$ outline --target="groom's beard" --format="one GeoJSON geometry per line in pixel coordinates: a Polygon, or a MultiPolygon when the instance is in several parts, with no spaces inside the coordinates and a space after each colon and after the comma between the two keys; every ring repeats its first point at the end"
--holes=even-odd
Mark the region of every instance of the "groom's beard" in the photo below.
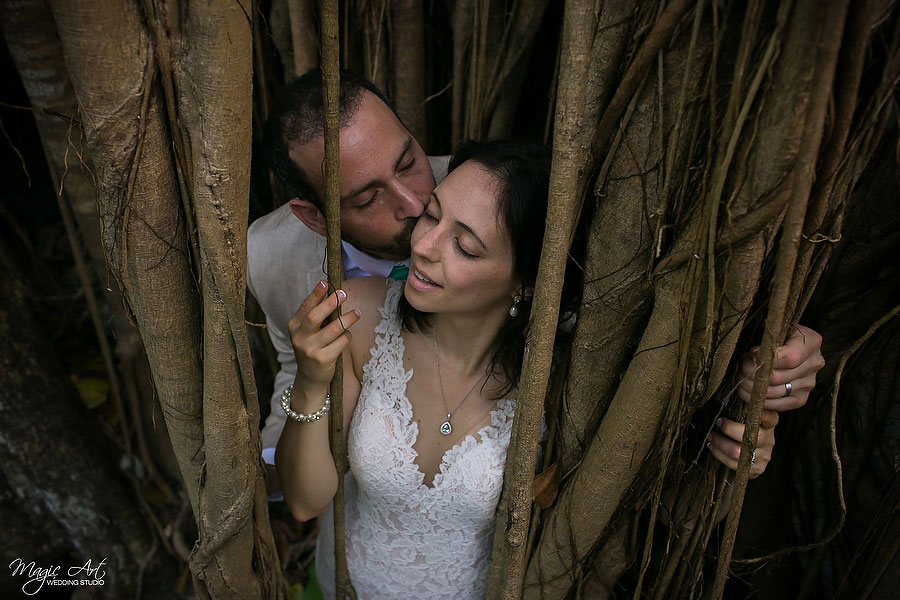
{"type": "Polygon", "coordinates": [[[342,233],[342,239],[360,250],[376,257],[399,261],[410,259],[410,253],[411,249],[410,244],[411,235],[418,219],[410,217],[404,220],[403,227],[399,233],[389,241],[383,244],[377,245],[370,245],[362,243],[351,236],[342,233]]]}

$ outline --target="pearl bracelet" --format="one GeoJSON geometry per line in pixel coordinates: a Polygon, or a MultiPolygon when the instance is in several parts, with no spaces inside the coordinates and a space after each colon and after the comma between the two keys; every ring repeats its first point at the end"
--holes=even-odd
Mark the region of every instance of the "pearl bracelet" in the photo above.
{"type": "Polygon", "coordinates": [[[319,420],[328,412],[331,403],[330,398],[330,394],[326,394],[326,399],[324,405],[314,413],[308,414],[300,413],[293,411],[290,407],[290,397],[294,384],[290,384],[284,391],[281,397],[281,405],[288,417],[303,423],[310,423],[319,420]]]}

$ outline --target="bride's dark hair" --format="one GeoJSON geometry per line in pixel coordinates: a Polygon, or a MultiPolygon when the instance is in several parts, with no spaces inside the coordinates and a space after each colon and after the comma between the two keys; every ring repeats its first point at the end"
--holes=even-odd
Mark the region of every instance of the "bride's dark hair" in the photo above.
{"type": "MultiPolygon", "coordinates": [[[[513,273],[523,284],[518,293],[522,298],[517,316],[506,319],[494,341],[488,371],[506,381],[498,393],[499,398],[512,391],[518,384],[532,302],[532,291],[537,275],[545,224],[550,173],[550,152],[546,147],[531,143],[514,141],[468,142],[463,144],[451,158],[448,173],[468,160],[474,161],[490,173],[498,185],[497,218],[503,224],[510,237],[513,254],[513,273]]],[[[398,308],[402,329],[409,331],[431,331],[431,314],[418,311],[402,295],[398,308]]],[[[561,319],[570,317],[576,301],[577,269],[567,267],[566,280],[562,293],[561,319]]]]}

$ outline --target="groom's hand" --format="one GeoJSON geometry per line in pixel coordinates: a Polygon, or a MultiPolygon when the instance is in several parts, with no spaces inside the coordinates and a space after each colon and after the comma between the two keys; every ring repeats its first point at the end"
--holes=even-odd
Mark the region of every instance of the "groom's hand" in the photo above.
{"type": "MultiPolygon", "coordinates": [[[[816,382],[816,373],[824,366],[825,362],[821,352],[822,336],[815,331],[803,326],[797,326],[791,334],[785,344],[777,349],[774,369],[769,379],[764,408],[780,412],[788,411],[804,406],[816,382]]],[[[737,392],[740,398],[745,401],[750,401],[756,371],[759,347],[754,347],[741,364],[741,379],[737,392]]]]}
{"type": "MultiPolygon", "coordinates": [[[[755,478],[763,473],[772,457],[775,441],[774,429],[778,421],[778,413],[804,407],[816,382],[816,374],[825,364],[821,351],[822,338],[816,331],[799,325],[791,334],[785,344],[777,349],[775,366],[769,380],[756,448],[751,467],[750,475],[755,478]]],[[[716,429],[710,435],[707,443],[713,456],[731,469],[736,469],[740,454],[744,425],[723,417],[717,421],[716,429]]],[[[759,347],[754,347],[741,363],[741,379],[737,391],[739,397],[746,402],[750,401],[756,372],[759,367],[757,363],[759,347]]]]}

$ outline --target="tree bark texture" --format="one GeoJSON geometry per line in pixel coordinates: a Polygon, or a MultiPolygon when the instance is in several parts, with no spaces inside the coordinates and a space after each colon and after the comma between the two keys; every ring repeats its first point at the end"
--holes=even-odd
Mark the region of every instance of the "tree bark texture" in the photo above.
{"type": "MultiPolygon", "coordinates": [[[[61,212],[74,214],[77,229],[70,236],[76,261],[80,259],[82,246],[90,259],[89,266],[83,269],[85,293],[91,296],[95,287],[106,291],[100,303],[93,301],[96,326],[101,331],[98,342],[105,343],[105,326],[99,318],[100,309],[105,307],[111,315],[109,321],[115,336],[115,352],[122,370],[121,384],[110,360],[108,371],[111,387],[119,400],[119,412],[125,431],[133,424],[139,455],[152,480],[169,494],[168,486],[157,471],[157,462],[168,477],[180,478],[164,423],[154,424],[155,399],[139,334],[124,313],[118,286],[110,285],[105,255],[101,243],[97,206],[92,180],[92,168],[84,151],[77,103],[49,7],[42,3],[6,1],[0,16],[0,26],[30,100],[61,212]],[[123,400],[127,400],[127,409],[122,411],[123,400]]],[[[123,434],[127,444],[130,435],[127,431],[123,434]]]]}
{"type": "Polygon", "coordinates": [[[892,461],[883,458],[895,456],[900,436],[894,426],[900,406],[896,403],[899,318],[893,317],[871,335],[869,324],[881,322],[900,301],[900,278],[894,265],[879,265],[879,258],[896,252],[900,245],[900,222],[894,209],[898,183],[898,165],[891,149],[896,143],[895,133],[883,141],[848,202],[849,211],[831,261],[822,276],[803,319],[823,334],[826,365],[819,377],[824,395],[793,414],[787,414],[778,427],[778,459],[770,464],[770,469],[749,488],[736,544],[733,568],[739,580],[752,570],[761,595],[780,598],[855,597],[872,575],[866,571],[874,560],[863,557],[886,530],[869,522],[881,508],[896,505],[882,497],[892,484],[896,469],[892,461]],[[837,437],[835,450],[822,442],[837,437]],[[800,530],[793,525],[797,522],[809,523],[800,530]]]}
{"type": "Polygon", "coordinates": [[[345,39],[344,68],[351,68],[358,61],[360,65],[359,71],[378,86],[391,100],[394,108],[402,122],[422,146],[427,147],[426,114],[426,49],[424,12],[426,3],[408,0],[368,0],[353,5],[351,23],[356,39],[345,39]]]}
{"type": "Polygon", "coordinates": [[[454,47],[453,54],[453,114],[452,137],[454,148],[462,139],[504,138],[513,135],[512,124],[535,37],[549,0],[522,0],[507,10],[503,3],[486,0],[466,0],[455,4],[453,16],[454,47]]]}
{"type": "Polygon", "coordinates": [[[93,160],[102,240],[112,275],[116,278],[130,314],[142,334],[156,388],[192,506],[196,509],[200,470],[203,461],[201,421],[200,343],[199,310],[190,263],[189,250],[166,132],[161,94],[151,86],[154,70],[149,36],[141,23],[141,16],[124,3],[101,7],[92,4],[60,3],[52,6],[69,73],[78,99],[87,152],[93,160]],[[136,292],[153,289],[153,294],[136,292]]]}
{"type": "MultiPolygon", "coordinates": [[[[362,74],[387,94],[392,93],[389,84],[391,80],[389,68],[389,57],[390,53],[388,29],[390,4],[390,0],[368,0],[358,4],[356,8],[357,19],[359,23],[358,31],[362,39],[362,74]]],[[[345,56],[345,62],[349,61],[345,56]]]]}
{"type": "Polygon", "coordinates": [[[251,5],[158,5],[146,1],[143,14],[129,4],[55,3],[53,9],[71,78],[80,103],[87,145],[95,166],[104,243],[111,266],[144,339],[154,378],[201,536],[190,557],[196,591],[204,597],[274,597],[280,593],[280,580],[271,533],[259,451],[258,408],[243,318],[251,110],[251,5]]]}
{"type": "MultiPolygon", "coordinates": [[[[324,143],[325,158],[324,171],[325,187],[324,191],[325,215],[327,226],[327,270],[330,290],[338,290],[343,279],[341,239],[339,139],[340,135],[339,102],[340,90],[338,20],[338,8],[336,0],[324,0],[320,5],[322,28],[322,43],[324,143]]],[[[333,502],[335,569],[335,597],[344,598],[348,596],[355,599],[355,592],[348,574],[345,550],[344,523],[345,516],[344,489],[344,474],[348,468],[346,456],[343,408],[343,362],[339,356],[330,386],[332,408],[329,417],[329,439],[338,479],[337,488],[333,502]]],[[[331,319],[340,319],[341,309],[339,305],[332,315],[331,319]]]]}
{"type": "MultiPolygon", "coordinates": [[[[654,147],[650,108],[630,114],[629,121],[636,130],[643,130],[644,136],[635,135],[627,154],[606,169],[612,169],[606,190],[598,190],[605,200],[598,204],[587,239],[583,300],[573,340],[572,377],[567,378],[566,403],[559,417],[561,424],[561,462],[564,473],[572,467],[583,452],[588,435],[596,426],[601,408],[608,403],[611,387],[617,381],[629,352],[636,342],[635,333],[645,320],[650,287],[645,275],[646,265],[635,258],[646,253],[652,241],[652,231],[646,217],[654,214],[659,201],[651,195],[647,199],[647,206],[631,201],[636,197],[653,193],[658,188],[640,174],[658,159],[661,150],[654,147]],[[616,235],[609,235],[613,220],[619,221],[616,235]]],[[[594,127],[613,87],[618,71],[617,57],[621,56],[629,31],[626,24],[635,7],[622,3],[605,4],[599,18],[591,47],[590,66],[587,75],[584,127],[591,128],[586,132],[588,147],[582,148],[580,169],[586,172],[591,170],[589,147],[594,127]]],[[[582,185],[572,193],[585,194],[589,182],[584,175],[582,185]]]]}
{"type": "Polygon", "coordinates": [[[567,7],[563,36],[562,59],[568,66],[560,75],[546,227],[528,329],[516,415],[507,460],[513,464],[506,470],[504,487],[509,503],[506,516],[506,574],[503,598],[521,598],[526,566],[526,538],[531,515],[533,492],[531,482],[534,474],[541,418],[549,377],[568,251],[571,244],[580,204],[574,192],[584,172],[578,168],[583,154],[581,150],[585,140],[583,123],[586,76],[589,64],[589,41],[592,36],[592,2],[571,2],[567,7]]]}
{"type": "Polygon", "coordinates": [[[799,294],[790,297],[790,292],[814,174],[814,169],[822,138],[828,94],[832,87],[840,40],[847,11],[847,4],[832,2],[827,11],[813,2],[808,5],[797,2],[798,19],[809,19],[813,26],[818,25],[819,37],[814,41],[818,52],[814,55],[815,65],[810,81],[810,103],[803,125],[802,137],[796,161],[792,171],[791,194],[786,212],[776,259],[773,287],[769,302],[769,308],[760,349],[760,365],[755,378],[752,396],[747,414],[741,457],[733,482],[733,496],[724,534],[724,541],[719,557],[713,591],[713,597],[721,597],[730,566],[732,551],[749,476],[750,458],[755,449],[761,414],[770,377],[776,360],[776,349],[785,338],[791,325],[792,309],[788,309],[789,303],[799,301],[799,294]],[[817,16],[822,20],[818,23],[814,20],[817,16]]]}
{"type": "MultiPolygon", "coordinates": [[[[831,91],[831,81],[814,73],[833,69],[837,41],[821,37],[826,30],[840,36],[842,19],[832,19],[814,2],[779,5],[772,30],[754,30],[751,3],[737,51],[730,59],[734,69],[724,115],[716,100],[727,63],[720,66],[724,25],[734,26],[735,16],[710,15],[700,3],[660,29],[668,14],[676,15],[676,2],[650,18],[622,78],[640,95],[610,100],[594,138],[612,144],[598,152],[597,209],[589,239],[585,294],[573,351],[566,406],[576,411],[564,433],[564,460],[578,467],[552,508],[543,515],[543,528],[528,574],[525,596],[562,597],[583,577],[579,567],[611,531],[617,507],[632,503],[649,491],[651,523],[662,495],[665,472],[681,464],[672,452],[690,416],[720,384],[754,299],[785,208],[810,195],[803,174],[818,145],[801,153],[801,140],[823,127],[802,119],[811,100],[831,91]],[[611,366],[597,368],[596,353],[611,353],[611,366]],[[606,345],[584,332],[606,332],[615,343],[606,345]],[[684,255],[693,257],[674,270],[666,261],[684,255]],[[643,54],[642,44],[660,49],[658,58],[643,54]],[[628,78],[637,65],[647,65],[639,80],[628,78]],[[712,27],[699,25],[709,19],[722,19],[712,27]],[[675,35],[671,42],[654,39],[658,35],[675,35]],[[578,450],[587,439],[590,445],[582,456],[578,450]],[[767,214],[763,222],[749,216],[767,214]],[[823,47],[822,55],[808,51],[823,47]]],[[[652,536],[644,544],[645,559],[652,550],[652,536]]],[[[678,592],[656,588],[661,598],[678,592]]],[[[560,80],[569,66],[563,59],[560,80]]],[[[784,339],[776,330],[776,345],[784,339]]]]}

